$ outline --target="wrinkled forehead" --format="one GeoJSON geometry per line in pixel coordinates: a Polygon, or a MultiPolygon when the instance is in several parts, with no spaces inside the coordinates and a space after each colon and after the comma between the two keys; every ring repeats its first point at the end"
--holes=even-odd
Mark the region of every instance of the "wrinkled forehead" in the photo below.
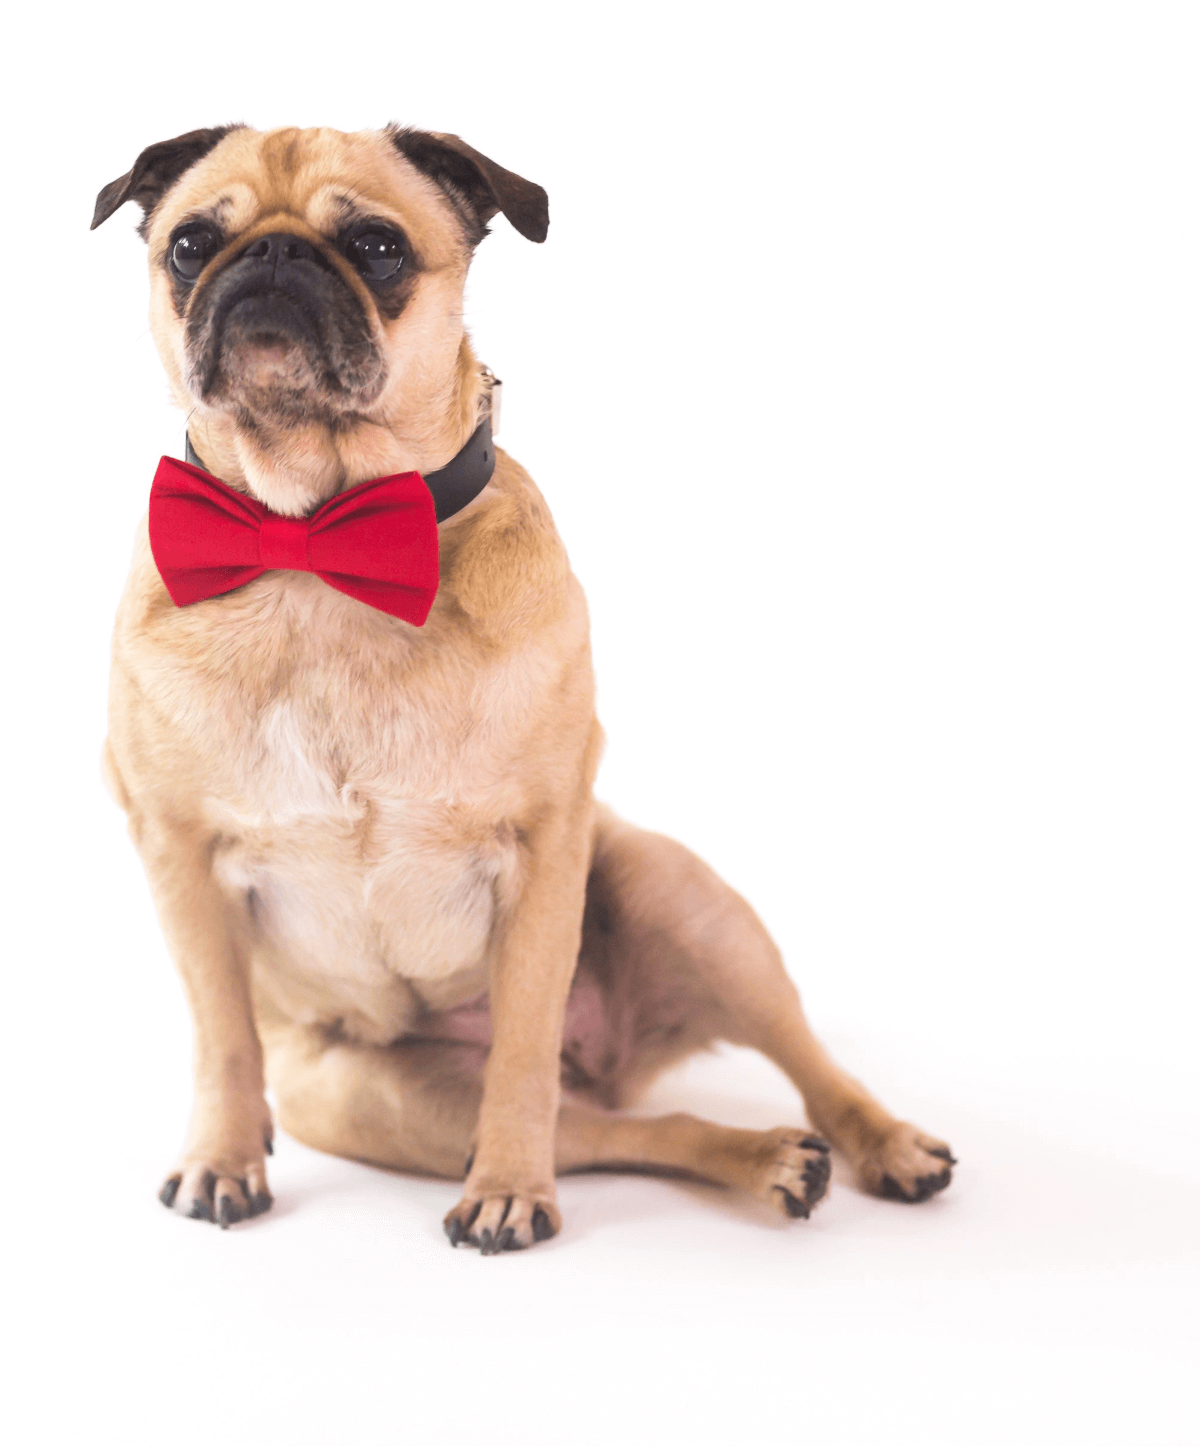
{"type": "Polygon", "coordinates": [[[466,262],[468,250],[452,207],[438,187],[401,156],[383,132],[345,133],[333,130],[289,128],[263,133],[247,129],[233,131],[181,178],[155,213],[148,238],[152,257],[160,256],[172,231],[182,221],[196,216],[215,220],[229,238],[270,217],[300,219],[316,232],[332,238],[351,220],[363,216],[388,220],[402,228],[427,269],[466,262]]]}

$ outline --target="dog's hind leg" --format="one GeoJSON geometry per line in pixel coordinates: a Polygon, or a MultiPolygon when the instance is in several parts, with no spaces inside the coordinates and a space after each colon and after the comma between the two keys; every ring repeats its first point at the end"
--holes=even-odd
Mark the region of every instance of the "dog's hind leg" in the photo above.
{"type": "MultiPolygon", "coordinates": [[[[568,1006],[563,1061],[567,1090],[557,1120],[555,1170],[624,1169],[690,1176],[749,1191],[791,1215],[805,1215],[824,1192],[829,1172],[824,1142],[800,1129],[739,1130],[679,1114],[647,1119],[618,1115],[572,1097],[572,1089],[613,1107],[629,1101],[665,1066],[717,1038],[757,1048],[778,1063],[801,1090],[813,1125],[849,1157],[864,1187],[893,1198],[922,1200],[949,1183],[952,1161],[947,1145],[892,1117],[864,1088],[835,1066],[807,1026],[798,995],[771,940],[750,907],[690,852],[670,840],[630,827],[604,812],[598,823],[579,963],[568,1006]]],[[[276,1092],[282,1128],[315,1148],[391,1168],[457,1179],[464,1177],[478,1120],[486,1045],[420,1037],[386,1047],[330,1038],[325,1032],[260,1019],[268,1080],[276,1092]]],[[[480,1237],[451,1220],[452,1237],[490,1250],[522,1248],[540,1237],[536,1212],[517,1213],[480,1237]]]]}
{"type": "Polygon", "coordinates": [[[767,931],[748,904],[680,843],[627,825],[605,810],[600,813],[588,889],[583,948],[577,982],[593,980],[610,1020],[609,1078],[600,1080],[600,1096],[613,1105],[629,1100],[666,1063],[715,1038],[756,1048],[778,1064],[801,1091],[811,1123],[849,1158],[861,1185],[875,1194],[916,1202],[949,1185],[953,1158],[946,1144],[897,1119],[833,1062],[807,1025],[798,994],[767,931]]]}
{"type": "Polygon", "coordinates": [[[276,1094],[278,1120],[283,1129],[304,1143],[322,1151],[394,1169],[455,1179],[463,1179],[478,1115],[486,1050],[477,1045],[418,1039],[382,1046],[330,1038],[324,1031],[283,1023],[260,1025],[264,1043],[267,1080],[276,1094]]]}
{"type": "Polygon", "coordinates": [[[643,1118],[608,1113],[570,1101],[561,1107],[556,1144],[556,1168],[559,1174],[601,1169],[679,1176],[701,1180],[749,1193],[790,1217],[808,1217],[811,1209],[825,1194],[830,1176],[829,1146],[823,1139],[799,1127],[756,1130],[727,1127],[683,1113],[643,1118]]]}

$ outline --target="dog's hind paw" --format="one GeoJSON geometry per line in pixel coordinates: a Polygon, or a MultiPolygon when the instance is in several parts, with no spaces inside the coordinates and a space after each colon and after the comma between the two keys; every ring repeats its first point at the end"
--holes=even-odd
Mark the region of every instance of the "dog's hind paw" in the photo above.
{"type": "Polygon", "coordinates": [[[791,1128],[778,1128],[764,1133],[759,1178],[753,1192],[790,1218],[808,1218],[811,1211],[826,1193],[831,1173],[830,1146],[825,1140],[809,1131],[791,1128]]]}
{"type": "Polygon", "coordinates": [[[953,1166],[957,1164],[949,1146],[906,1123],[896,1122],[878,1144],[868,1149],[856,1163],[856,1174],[861,1188],[884,1198],[910,1203],[924,1202],[951,1184],[953,1166]]]}

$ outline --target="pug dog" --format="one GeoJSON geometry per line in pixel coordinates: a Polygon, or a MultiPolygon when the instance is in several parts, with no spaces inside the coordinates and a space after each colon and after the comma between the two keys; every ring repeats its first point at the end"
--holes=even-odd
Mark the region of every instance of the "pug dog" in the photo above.
{"type": "Polygon", "coordinates": [[[556,1175],[599,1168],[681,1174],[747,1193],[789,1217],[806,1217],[828,1188],[831,1145],[847,1157],[862,1188],[897,1201],[922,1202],[949,1185],[954,1160],[946,1143],[896,1119],[832,1061],[811,1033],[777,948],[748,904],[682,845],[624,822],[592,797],[600,746],[585,601],[538,487],[488,434],[494,381],[475,359],[463,322],[463,286],[472,254],[498,213],[534,243],[547,237],[547,194],[451,135],[395,127],[377,131],[202,129],[150,146],[97,197],[93,227],[134,200],[149,253],[152,334],[188,427],[188,462],[163,459],[115,625],[105,772],[143,862],[194,1023],[194,1108],[184,1147],[160,1194],[169,1209],[225,1227],[269,1209],[270,1085],[282,1129],[317,1149],[396,1170],[465,1180],[444,1227],[450,1241],[490,1254],[526,1248],[559,1232],[556,1175]],[[733,1129],[680,1113],[651,1119],[620,1113],[660,1071],[718,1039],[761,1050],[795,1082],[813,1128],[733,1129]]]}

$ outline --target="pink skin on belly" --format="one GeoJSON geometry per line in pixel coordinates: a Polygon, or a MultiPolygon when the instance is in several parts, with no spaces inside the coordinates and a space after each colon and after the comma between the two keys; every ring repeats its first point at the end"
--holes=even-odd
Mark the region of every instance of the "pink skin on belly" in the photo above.
{"type": "MultiPolygon", "coordinates": [[[[568,998],[564,1019],[563,1051],[586,1075],[597,1077],[611,1067],[615,1043],[613,1026],[606,1005],[605,996],[595,980],[586,975],[577,975],[568,998]]],[[[484,992],[464,1004],[449,1010],[430,1014],[421,1022],[416,1032],[425,1038],[473,1044],[488,1047],[492,1037],[488,995],[484,992]]]]}

